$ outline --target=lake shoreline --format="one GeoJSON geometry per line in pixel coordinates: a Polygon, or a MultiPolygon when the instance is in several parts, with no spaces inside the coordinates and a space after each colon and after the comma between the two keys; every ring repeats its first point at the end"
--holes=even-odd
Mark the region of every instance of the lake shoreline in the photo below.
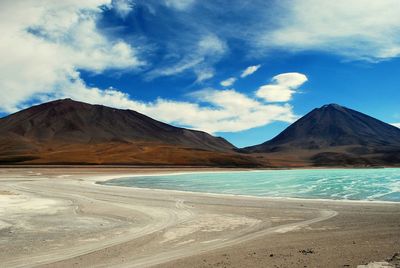
{"type": "MultiPolygon", "coordinates": [[[[148,190],[180,192],[209,195],[211,196],[215,195],[226,196],[254,198],[259,198],[273,201],[276,200],[296,200],[300,201],[305,200],[311,200],[323,202],[362,202],[368,203],[372,202],[383,203],[399,203],[400,201],[392,200],[366,199],[327,198],[319,197],[306,197],[284,196],[270,196],[261,194],[257,195],[236,193],[225,193],[211,190],[209,191],[202,191],[200,190],[196,191],[185,189],[173,189],[170,187],[167,188],[139,186],[134,184],[134,180],[149,177],[166,177],[163,179],[167,179],[170,177],[186,175],[196,175],[201,174],[208,175],[215,174],[219,175],[226,174],[228,175],[233,174],[244,174],[249,173],[253,174],[277,170],[227,170],[223,171],[213,171],[171,172],[167,173],[134,175],[118,177],[117,178],[109,177],[104,178],[96,182],[97,183],[102,185],[118,187],[129,187],[148,190]]],[[[319,172],[325,170],[331,172],[337,170],[337,171],[350,170],[348,169],[318,169],[319,172]]],[[[385,170],[391,170],[393,169],[400,172],[400,169],[396,168],[389,168],[385,170]]],[[[370,169],[356,169],[359,170],[371,171],[370,169]]],[[[309,169],[309,171],[316,171],[313,169],[309,169]]],[[[305,168],[300,171],[307,171],[305,168]]],[[[297,171],[295,170],[284,170],[287,171],[297,171]]],[[[265,178],[267,181],[269,178],[265,178]]]]}
{"type": "Polygon", "coordinates": [[[96,184],[107,179],[125,176],[196,171],[192,169],[118,169],[108,170],[90,169],[46,169],[0,169],[0,198],[4,199],[0,212],[9,225],[1,229],[2,235],[0,261],[9,267],[33,266],[42,267],[145,267],[149,266],[164,267],[202,267],[206,266],[253,267],[272,267],[276,266],[293,267],[315,266],[334,267],[346,265],[354,266],[391,257],[400,248],[399,233],[400,205],[389,203],[322,202],[314,200],[273,200],[253,197],[237,196],[206,195],[198,193],[148,190],[126,187],[112,187],[96,184]],[[34,207],[27,204],[39,204],[34,207]]]}

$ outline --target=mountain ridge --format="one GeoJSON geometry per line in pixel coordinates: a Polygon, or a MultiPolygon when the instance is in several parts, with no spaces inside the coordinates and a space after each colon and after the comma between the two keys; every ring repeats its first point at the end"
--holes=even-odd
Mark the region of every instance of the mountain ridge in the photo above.
{"type": "Polygon", "coordinates": [[[163,141],[168,140],[172,143],[205,149],[229,150],[235,147],[223,138],[219,137],[214,137],[205,132],[176,127],[167,124],[156,120],[132,110],[126,109],[118,109],[96,104],[93,105],[68,99],[63,99],[49,102],[31,107],[8,116],[1,119],[0,132],[13,132],[22,136],[35,138],[39,140],[50,141],[54,138],[63,138],[67,141],[71,139],[83,142],[89,142],[85,136],[68,136],[72,133],[77,132],[91,131],[91,142],[100,142],[108,141],[118,137],[121,141],[133,139],[156,141],[163,141]],[[65,115],[64,122],[54,122],[55,119],[59,120],[65,115]],[[119,125],[120,120],[128,124],[126,125],[119,125]],[[13,126],[16,120],[18,121],[17,125],[13,126]],[[89,126],[94,129],[85,129],[89,126]],[[46,128],[51,128],[53,132],[50,131],[46,128]],[[195,138],[190,140],[186,137],[195,138]],[[171,136],[164,136],[171,133],[171,136]],[[109,116],[110,113],[115,115],[109,116]]]}
{"type": "Polygon", "coordinates": [[[25,162],[41,163],[51,161],[51,156],[56,156],[63,152],[75,152],[76,156],[65,159],[65,154],[59,157],[58,162],[112,163],[143,164],[149,163],[166,164],[201,164],[196,162],[196,158],[188,154],[200,156],[199,162],[203,161],[207,165],[214,163],[223,163],[235,165],[240,164],[254,165],[252,159],[244,159],[232,150],[236,148],[222,137],[215,137],[205,132],[172,126],[156,120],[132,110],[125,110],[107,107],[102,105],[94,105],[67,99],[62,99],[36,105],[0,119],[0,133],[2,137],[0,141],[0,162],[9,162],[15,159],[21,159],[25,162]],[[110,155],[116,154],[111,161],[107,155],[100,156],[100,151],[106,151],[110,155]],[[90,153],[85,157],[79,156],[86,153],[79,150],[79,147],[85,147],[90,153]],[[144,155],[147,151],[152,151],[156,156],[144,155]],[[124,149],[131,155],[128,159],[124,156],[124,149]],[[175,161],[178,155],[182,159],[175,161]],[[113,151],[118,147],[118,152],[113,151]],[[177,156],[173,156],[173,151],[177,156]]]}
{"type": "Polygon", "coordinates": [[[64,99],[33,106],[0,119],[0,164],[101,164],[146,165],[226,166],[237,167],[301,167],[324,166],[387,166],[400,165],[400,129],[357,111],[335,104],[328,104],[312,110],[292,124],[274,138],[261,144],[239,149],[221,137],[215,137],[205,132],[172,126],[156,120],[132,110],[113,108],[101,105],[94,105],[68,99],[64,99]]]}

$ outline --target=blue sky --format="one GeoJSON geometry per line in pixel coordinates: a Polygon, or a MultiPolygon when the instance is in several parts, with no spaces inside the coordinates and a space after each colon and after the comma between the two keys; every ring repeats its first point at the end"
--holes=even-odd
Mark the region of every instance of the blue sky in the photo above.
{"type": "Polygon", "coordinates": [[[136,110],[159,120],[179,126],[204,130],[224,137],[239,147],[260,143],[272,138],[300,116],[327,103],[336,103],[361,111],[391,124],[399,124],[400,120],[400,29],[400,6],[396,0],[348,0],[326,1],[308,0],[258,1],[234,0],[230,1],[170,0],[91,0],[87,1],[69,0],[62,1],[40,0],[13,1],[5,0],[0,3],[0,27],[2,34],[0,45],[0,93],[0,115],[5,115],[37,103],[67,97],[86,102],[136,110]]]}

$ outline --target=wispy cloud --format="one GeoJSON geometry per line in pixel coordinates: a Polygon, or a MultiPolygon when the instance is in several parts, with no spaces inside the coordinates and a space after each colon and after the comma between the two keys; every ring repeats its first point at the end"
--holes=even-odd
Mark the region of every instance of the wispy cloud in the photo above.
{"type": "Polygon", "coordinates": [[[190,8],[195,2],[195,0],[164,0],[166,5],[173,8],[180,10],[184,10],[190,8]]]}
{"type": "Polygon", "coordinates": [[[286,102],[292,99],[293,94],[296,93],[296,89],[297,89],[308,80],[304,74],[298,73],[283,73],[285,74],[280,74],[272,78],[271,84],[264,85],[259,88],[256,93],[257,96],[266,100],[270,102],[286,102]]]}
{"type": "Polygon", "coordinates": [[[265,48],[280,48],[291,51],[314,50],[323,51],[341,55],[351,59],[361,60],[376,61],[400,56],[400,33],[399,29],[400,21],[400,6],[397,0],[370,1],[358,0],[347,1],[343,0],[332,1],[306,0],[296,0],[294,1],[282,1],[278,15],[274,18],[277,22],[277,26],[273,29],[266,29],[259,40],[261,46],[265,48]]]}
{"type": "Polygon", "coordinates": [[[256,72],[261,66],[262,65],[253,65],[255,66],[251,66],[247,67],[241,74],[240,77],[243,78],[248,76],[256,72]]]}
{"type": "Polygon", "coordinates": [[[158,67],[150,71],[147,75],[148,79],[153,79],[157,77],[178,75],[190,71],[197,75],[196,81],[199,82],[212,78],[214,75],[212,64],[219,60],[219,58],[227,52],[228,48],[225,42],[213,34],[206,34],[199,39],[192,48],[190,43],[186,49],[182,49],[183,51],[182,59],[175,63],[158,67]]]}
{"type": "Polygon", "coordinates": [[[133,0],[112,0],[112,4],[111,5],[113,10],[122,18],[126,18],[131,12],[134,8],[134,4],[133,0]]]}
{"type": "Polygon", "coordinates": [[[221,85],[224,87],[229,87],[233,85],[236,81],[237,79],[235,77],[231,77],[227,79],[220,82],[220,86],[221,85]]]}

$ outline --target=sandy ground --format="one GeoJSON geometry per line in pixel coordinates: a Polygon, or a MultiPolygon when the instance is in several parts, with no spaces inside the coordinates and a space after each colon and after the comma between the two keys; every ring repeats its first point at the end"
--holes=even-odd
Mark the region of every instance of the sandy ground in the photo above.
{"type": "Polygon", "coordinates": [[[14,169],[2,168],[0,172],[0,267],[230,267],[354,267],[370,263],[368,267],[400,267],[400,235],[400,204],[392,203],[292,200],[188,193],[169,191],[138,189],[94,184],[98,181],[135,174],[183,172],[188,171],[199,171],[194,169],[67,168],[22,168],[14,169]]]}

